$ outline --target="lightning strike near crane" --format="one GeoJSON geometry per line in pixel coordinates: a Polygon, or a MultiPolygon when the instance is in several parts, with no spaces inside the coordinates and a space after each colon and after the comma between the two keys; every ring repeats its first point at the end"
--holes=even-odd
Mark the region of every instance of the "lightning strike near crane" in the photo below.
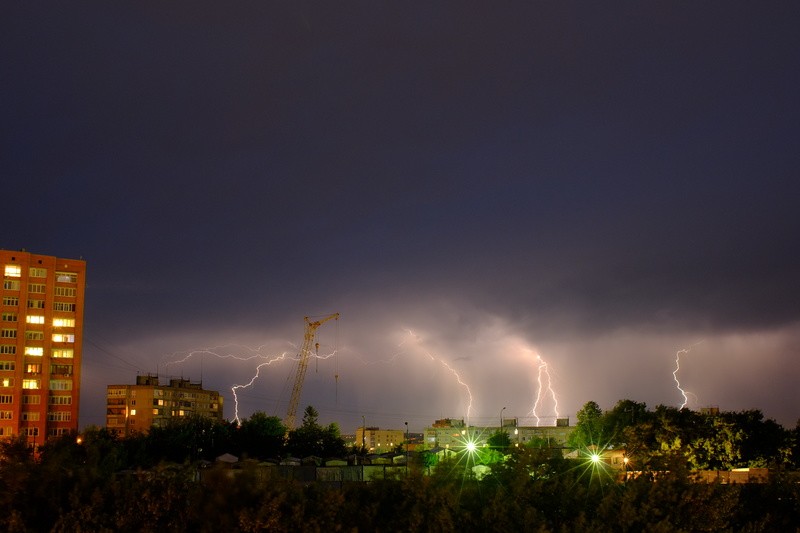
{"type": "MultiPolygon", "coordinates": [[[[286,352],[276,356],[267,356],[260,353],[265,345],[254,348],[236,345],[226,345],[222,347],[191,351],[182,358],[168,362],[166,366],[184,363],[196,355],[211,355],[221,359],[234,359],[240,361],[251,361],[255,359],[267,359],[256,366],[255,373],[247,383],[232,385],[231,390],[234,401],[234,419],[239,425],[239,400],[237,391],[251,387],[260,376],[262,368],[277,362],[286,360],[295,361],[297,365],[292,393],[285,421],[287,428],[291,430],[294,426],[297,408],[308,364],[309,358],[327,359],[337,354],[335,348],[331,353],[319,355],[319,342],[315,343],[315,350],[312,354],[311,346],[315,338],[316,329],[329,320],[339,318],[339,314],[335,313],[317,321],[311,321],[309,317],[305,317],[306,327],[305,325],[304,342],[296,356],[291,356],[286,352]],[[230,350],[235,347],[242,348],[252,354],[247,356],[240,356],[235,354],[230,350]],[[224,353],[217,353],[224,350],[224,353]]],[[[336,377],[338,383],[338,373],[336,377]]]]}
{"type": "Polygon", "coordinates": [[[268,361],[260,363],[256,368],[256,372],[247,384],[238,384],[231,387],[231,391],[234,399],[234,420],[238,426],[241,424],[239,416],[239,407],[237,391],[239,389],[244,389],[252,386],[260,374],[262,367],[268,366],[275,362],[285,360],[288,354],[284,353],[268,361]]]}

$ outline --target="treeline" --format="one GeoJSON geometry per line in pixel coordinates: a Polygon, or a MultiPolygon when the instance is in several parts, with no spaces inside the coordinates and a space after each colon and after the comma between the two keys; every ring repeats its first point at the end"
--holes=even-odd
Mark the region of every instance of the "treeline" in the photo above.
{"type": "Polygon", "coordinates": [[[479,481],[467,474],[466,455],[440,463],[431,471],[412,464],[407,475],[394,480],[369,483],[332,484],[314,483],[305,485],[262,479],[256,461],[239,470],[213,467],[198,478],[196,464],[162,465],[146,470],[109,472],[101,455],[76,456],[63,442],[57,454],[55,449],[35,460],[25,445],[18,449],[5,444],[0,470],[0,501],[4,531],[32,531],[77,532],[124,531],[139,532],[196,531],[200,532],[395,531],[443,532],[458,531],[526,531],[549,532],[795,531],[800,525],[800,485],[786,474],[773,477],[767,485],[727,485],[698,483],[678,464],[659,476],[642,476],[624,483],[609,471],[579,460],[561,458],[547,449],[524,448],[512,451],[507,461],[494,466],[491,474],[479,481]]]}
{"type": "Polygon", "coordinates": [[[336,422],[323,427],[318,422],[318,413],[311,405],[304,410],[302,425],[288,432],[280,418],[256,412],[239,423],[214,420],[197,416],[174,419],[164,427],[153,427],[146,433],[133,433],[124,437],[117,436],[102,428],[89,428],[80,436],[81,442],[76,448],[76,436],[49,442],[41,448],[41,454],[44,459],[61,447],[75,451],[83,456],[100,455],[110,468],[125,469],[150,468],[164,462],[179,463],[198,461],[214,461],[218,456],[227,453],[242,459],[275,460],[287,457],[341,457],[348,453],[336,422]]]}
{"type": "Polygon", "coordinates": [[[466,450],[433,466],[419,457],[395,481],[297,484],[264,476],[260,460],[290,455],[330,457],[346,453],[336,425],[320,426],[314,408],[305,410],[302,425],[287,435],[280,420],[258,412],[238,425],[191,418],[143,434],[120,438],[99,427],[46,442],[35,455],[23,438],[0,441],[0,529],[7,531],[146,531],[537,531],[541,532],[728,531],[795,531],[800,529],[800,485],[794,467],[797,430],[787,430],[755,411],[708,416],[661,406],[650,412],[645,405],[625,399],[606,412],[590,401],[580,412],[572,442],[576,447],[624,448],[639,476],[623,482],[620,472],[603,463],[567,458],[543,441],[517,449],[501,433],[490,444],[505,461],[483,461],[466,450]],[[768,483],[737,485],[698,482],[691,469],[765,465],[773,468],[768,483]],[[241,462],[238,470],[217,464],[203,470],[204,463],[225,452],[254,460],[241,462]],[[471,467],[477,462],[492,462],[490,474],[477,480],[471,467]]]}
{"type": "Polygon", "coordinates": [[[596,447],[600,449],[620,448],[625,450],[635,470],[663,470],[677,461],[682,461],[688,469],[727,470],[735,468],[754,467],[777,469],[797,469],[800,465],[800,451],[798,447],[798,428],[786,429],[772,419],[766,419],[758,409],[739,412],[714,412],[704,413],[660,405],[653,410],[648,410],[646,404],[630,400],[620,400],[611,410],[603,411],[596,402],[590,401],[578,412],[576,428],[570,436],[569,445],[576,448],[596,447]]]}

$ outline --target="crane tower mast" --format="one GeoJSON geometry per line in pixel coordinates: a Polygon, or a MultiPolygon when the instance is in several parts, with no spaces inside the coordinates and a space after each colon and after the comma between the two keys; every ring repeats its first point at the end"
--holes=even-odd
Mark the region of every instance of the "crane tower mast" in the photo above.
{"type": "Polygon", "coordinates": [[[319,320],[312,322],[308,316],[304,317],[305,323],[304,340],[299,355],[299,360],[294,384],[285,421],[285,425],[288,431],[295,429],[296,413],[309,360],[311,353],[311,348],[315,337],[316,331],[319,327],[330,320],[339,318],[339,313],[334,313],[319,320]]]}

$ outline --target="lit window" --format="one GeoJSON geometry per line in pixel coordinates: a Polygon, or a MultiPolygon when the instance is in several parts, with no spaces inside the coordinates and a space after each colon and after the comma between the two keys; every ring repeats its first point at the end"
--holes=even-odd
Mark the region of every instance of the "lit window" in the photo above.
{"type": "Polygon", "coordinates": [[[0,354],[16,354],[16,346],[14,345],[0,345],[0,354]]]}
{"type": "Polygon", "coordinates": [[[75,327],[75,318],[53,318],[53,327],[75,327]]]}
{"type": "Polygon", "coordinates": [[[10,290],[19,291],[21,286],[19,280],[4,280],[3,287],[6,290],[10,290]]]}
{"type": "Polygon", "coordinates": [[[45,317],[40,315],[30,315],[26,316],[26,322],[30,324],[44,324],[45,320],[45,317]]]}
{"type": "Polygon", "coordinates": [[[23,389],[39,389],[40,387],[40,381],[36,379],[23,379],[22,386],[23,389]]]}
{"type": "Polygon", "coordinates": [[[41,331],[37,331],[29,330],[25,332],[25,339],[28,340],[43,340],[44,338],[44,333],[41,331]]]}
{"type": "Polygon", "coordinates": [[[56,358],[72,358],[74,353],[73,349],[53,349],[51,353],[51,357],[56,358]]]}
{"type": "Polygon", "coordinates": [[[13,434],[13,428],[9,427],[0,427],[0,436],[12,436],[13,434]]]}
{"type": "Polygon", "coordinates": [[[3,298],[3,305],[10,306],[18,306],[19,302],[19,297],[7,296],[3,298]]]}
{"type": "Polygon", "coordinates": [[[44,309],[45,307],[45,301],[43,300],[33,299],[29,299],[27,302],[27,307],[30,309],[44,309]]]}
{"type": "Polygon", "coordinates": [[[39,412],[22,412],[21,417],[22,421],[39,421],[40,417],[39,416],[39,412]]]}
{"type": "Polygon", "coordinates": [[[77,283],[77,273],[65,272],[56,272],[56,282],[73,283],[77,283]]]}
{"type": "Polygon", "coordinates": [[[53,342],[57,342],[74,343],[74,334],[53,334],[52,336],[52,340],[53,342]]]}
{"type": "Polygon", "coordinates": [[[136,414],[136,409],[131,409],[130,411],[130,415],[133,416],[137,415],[136,414]]]}
{"type": "Polygon", "coordinates": [[[39,278],[46,278],[47,274],[47,270],[43,268],[39,268],[31,267],[29,269],[29,275],[30,277],[39,278]]]}
{"type": "Polygon", "coordinates": [[[155,408],[152,410],[152,414],[154,415],[158,415],[159,413],[159,409],[155,408]]]}
{"type": "Polygon", "coordinates": [[[44,284],[37,284],[32,283],[28,284],[28,291],[29,293],[38,294],[44,294],[46,291],[46,285],[44,284]]]}
{"type": "Polygon", "coordinates": [[[43,347],[32,347],[26,346],[24,351],[25,355],[36,356],[43,356],[43,351],[44,351],[43,347]]]}
{"type": "Polygon", "coordinates": [[[5,264],[5,276],[10,277],[21,277],[21,266],[19,265],[5,264]]]}
{"type": "Polygon", "coordinates": [[[74,312],[76,308],[76,303],[58,302],[53,302],[53,309],[56,311],[67,311],[74,312]]]}
{"type": "Polygon", "coordinates": [[[5,312],[7,313],[2,313],[2,321],[7,322],[16,322],[17,320],[17,313],[11,312],[5,312]]]}
{"type": "Polygon", "coordinates": [[[42,365],[39,363],[29,363],[25,365],[25,372],[29,374],[39,374],[41,373],[42,365]]]}
{"type": "Polygon", "coordinates": [[[0,337],[3,338],[16,338],[17,336],[17,330],[15,329],[4,329],[0,330],[0,337]]]}
{"type": "Polygon", "coordinates": [[[4,377],[0,378],[0,387],[9,387],[13,386],[14,382],[14,379],[10,377],[4,377]]]}

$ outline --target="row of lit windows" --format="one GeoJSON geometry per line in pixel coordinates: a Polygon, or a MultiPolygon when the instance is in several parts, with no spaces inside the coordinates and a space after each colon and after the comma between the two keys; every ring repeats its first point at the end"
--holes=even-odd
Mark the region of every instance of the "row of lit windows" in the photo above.
{"type": "MultiPolygon", "coordinates": [[[[50,390],[72,390],[73,384],[72,380],[65,380],[53,379],[48,381],[50,390]]],[[[22,389],[29,390],[37,390],[41,388],[41,379],[22,379],[22,389]]],[[[0,387],[11,387],[14,383],[14,378],[4,377],[0,379],[0,387]]],[[[0,394],[0,403],[10,403],[10,401],[7,402],[3,402],[4,396],[0,394]]]]}
{"type": "MultiPolygon", "coordinates": [[[[188,410],[171,410],[171,416],[182,416],[180,417],[186,416],[192,412],[188,410]]],[[[165,416],[167,411],[164,409],[152,408],[152,414],[156,416],[165,416]]],[[[137,412],[137,409],[130,409],[130,416],[136,416],[137,412]]]]}
{"type": "MultiPolygon", "coordinates": [[[[59,358],[66,359],[74,357],[74,349],[60,349],[51,349],[51,358],[59,358]]],[[[43,356],[44,348],[38,347],[27,346],[24,351],[25,355],[39,357],[43,356]]],[[[16,345],[0,345],[0,354],[11,355],[16,354],[16,345]]],[[[0,370],[4,370],[1,367],[0,370]]]]}
{"type": "MultiPolygon", "coordinates": [[[[53,375],[72,375],[73,371],[73,365],[69,364],[53,364],[50,369],[50,373],[53,375]]],[[[25,363],[25,373],[30,374],[42,374],[42,363],[25,363]]],[[[14,361],[0,361],[0,371],[14,371],[16,366],[14,361]]],[[[13,385],[13,378],[10,384],[1,385],[7,387],[13,385]]]]}
{"type": "MultiPolygon", "coordinates": [[[[59,327],[74,327],[75,322],[75,318],[54,318],[54,326],[59,327]]],[[[75,311],[75,304],[73,303],[55,302],[53,307],[55,311],[75,311]]],[[[26,315],[26,322],[30,324],[45,324],[45,317],[42,315],[26,315]]],[[[3,312],[0,316],[2,321],[7,322],[18,322],[18,314],[15,312],[3,312]]]]}
{"type": "MultiPolygon", "coordinates": [[[[57,333],[53,334],[51,338],[53,342],[71,343],[75,342],[75,334],[65,334],[57,333]]],[[[17,329],[2,329],[0,332],[0,338],[17,338],[17,329]]],[[[26,338],[34,338],[32,337],[28,337],[26,334],[26,338]]]]}
{"type": "MultiPolygon", "coordinates": [[[[77,283],[77,273],[57,271],[56,274],[56,281],[66,283],[77,283]]],[[[6,264],[4,270],[5,277],[16,277],[18,278],[22,276],[22,269],[21,265],[11,264],[6,264]]],[[[29,276],[36,278],[47,278],[47,269],[35,267],[29,267],[29,276]]]]}
{"type": "MultiPolygon", "coordinates": [[[[53,327],[75,327],[75,318],[53,318],[53,327]]],[[[26,318],[26,322],[30,324],[45,324],[45,317],[40,315],[28,315],[26,318]]],[[[33,331],[29,332],[26,332],[26,338],[37,338],[35,337],[43,338],[43,333],[38,331],[33,331]],[[27,334],[31,332],[31,336],[27,334]]],[[[7,318],[6,315],[10,315],[12,313],[4,313],[2,316],[3,320],[11,322],[16,321],[16,315],[12,318],[7,318]]]]}
{"type": "MultiPolygon", "coordinates": [[[[75,318],[53,318],[53,327],[75,327],[75,318]]],[[[41,315],[26,315],[26,323],[33,324],[45,324],[45,317],[41,315]]]]}

